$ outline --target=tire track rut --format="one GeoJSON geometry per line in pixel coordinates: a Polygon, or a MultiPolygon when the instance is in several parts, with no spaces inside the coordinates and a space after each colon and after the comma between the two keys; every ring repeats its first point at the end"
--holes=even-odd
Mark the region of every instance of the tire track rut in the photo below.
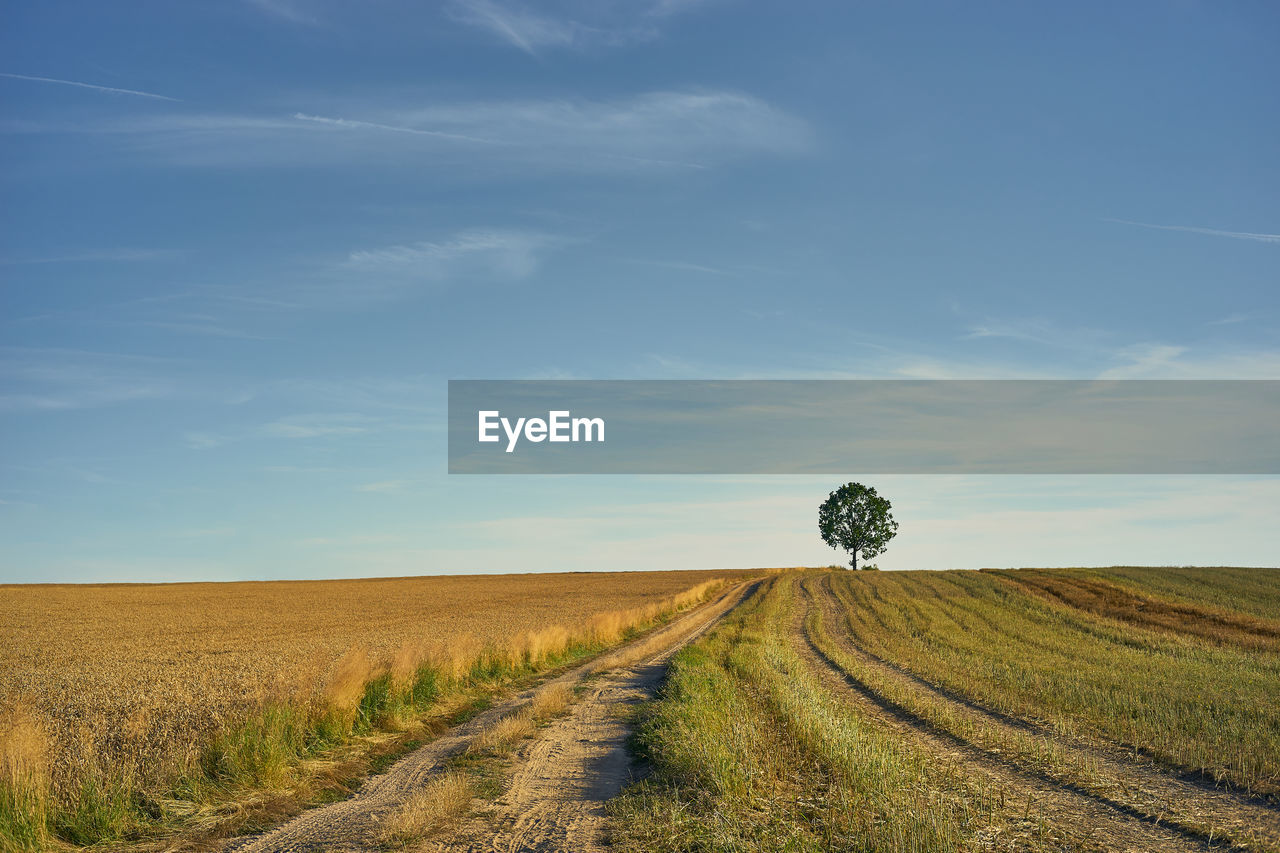
{"type": "Polygon", "coordinates": [[[822,652],[805,624],[805,616],[818,604],[816,595],[807,582],[800,585],[806,606],[796,608],[792,632],[796,649],[821,679],[866,715],[926,747],[929,752],[959,761],[965,769],[1014,794],[1013,799],[1033,802],[1053,825],[1071,835],[1087,850],[1155,851],[1164,853],[1218,849],[1205,840],[1151,820],[1124,807],[989,754],[939,728],[874,691],[840,668],[838,664],[822,652]]]}
{"type": "MultiPolygon", "coordinates": [[[[1015,718],[933,684],[914,673],[861,648],[847,631],[837,629],[843,620],[836,607],[838,601],[829,576],[822,579],[820,595],[815,595],[833,641],[868,667],[911,685],[911,689],[952,714],[983,728],[1001,738],[1030,737],[1063,753],[1087,759],[1091,776],[1090,786],[1075,785],[1059,776],[1025,768],[1059,784],[1066,785],[1148,821],[1162,814],[1182,832],[1198,838],[1230,836],[1257,849],[1280,850],[1280,810],[1264,799],[1235,790],[1214,787],[1203,780],[1127,755],[1121,750],[1083,742],[1031,722],[1015,718]]],[[[938,728],[925,719],[923,724],[938,728]]]]}
{"type": "MultiPolygon", "coordinates": [[[[1089,754],[1103,761],[1137,769],[1198,788],[1211,794],[1223,802],[1260,810],[1258,814],[1270,813],[1276,831],[1280,833],[1280,799],[1266,794],[1254,794],[1218,781],[1209,772],[1160,764],[1151,752],[1137,744],[1109,741],[1105,743],[1092,742],[1058,731],[1044,723],[1026,719],[992,708],[944,686],[931,682],[905,667],[884,658],[859,645],[854,637],[846,631],[832,638],[846,650],[878,668],[890,671],[954,705],[961,705],[990,720],[1030,733],[1071,749],[1089,754]]],[[[821,582],[830,600],[823,598],[824,613],[830,613],[834,602],[850,606],[835,590],[828,575],[821,582]]],[[[1016,582],[993,573],[1011,586],[1016,582]]],[[[1177,788],[1182,794],[1190,791],[1186,788],[1177,788]]]]}
{"type": "Polygon", "coordinates": [[[595,853],[605,849],[605,804],[635,778],[626,742],[631,730],[625,712],[654,696],[675,653],[710,629],[757,587],[759,582],[741,587],[695,627],[674,638],[602,662],[602,677],[593,681],[568,715],[555,721],[525,750],[510,776],[507,788],[486,813],[477,815],[451,833],[428,841],[424,851],[466,851],[470,853],[513,853],[517,851],[595,853]]]}

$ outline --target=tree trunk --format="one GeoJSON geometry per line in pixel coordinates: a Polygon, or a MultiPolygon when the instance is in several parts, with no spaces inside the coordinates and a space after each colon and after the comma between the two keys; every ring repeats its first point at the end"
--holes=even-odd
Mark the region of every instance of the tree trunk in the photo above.
{"type": "Polygon", "coordinates": [[[851,554],[851,564],[852,570],[857,571],[857,550],[854,550],[851,554]]]}

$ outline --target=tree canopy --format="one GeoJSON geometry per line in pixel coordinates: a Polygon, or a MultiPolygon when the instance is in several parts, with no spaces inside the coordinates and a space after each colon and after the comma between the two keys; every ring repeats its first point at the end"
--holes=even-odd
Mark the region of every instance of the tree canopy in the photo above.
{"type": "Polygon", "coordinates": [[[890,501],[879,496],[875,489],[858,483],[850,482],[833,491],[819,509],[819,531],[824,542],[830,546],[848,552],[851,558],[851,568],[857,570],[859,554],[868,561],[883,552],[889,542],[896,534],[899,524],[892,518],[890,501]]]}

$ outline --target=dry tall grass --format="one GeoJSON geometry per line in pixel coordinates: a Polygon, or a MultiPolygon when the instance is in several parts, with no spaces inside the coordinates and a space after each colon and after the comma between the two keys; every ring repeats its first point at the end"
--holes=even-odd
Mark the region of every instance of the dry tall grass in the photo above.
{"type": "MultiPolygon", "coordinates": [[[[422,578],[304,583],[6,587],[0,597],[0,705],[22,708],[26,723],[5,728],[4,776],[0,778],[0,838],[20,836],[28,823],[77,844],[131,837],[178,822],[193,810],[178,800],[214,801],[247,789],[285,785],[300,757],[375,728],[394,730],[421,716],[443,692],[492,683],[616,642],[633,629],[706,596],[714,573],[644,573],[422,578]]],[[[39,849],[39,841],[21,841],[19,849],[39,849]]]]}
{"type": "Polygon", "coordinates": [[[499,720],[479,735],[468,747],[468,751],[474,754],[495,755],[504,755],[512,750],[522,741],[533,734],[538,725],[566,712],[573,701],[574,693],[573,686],[570,682],[558,681],[549,684],[540,690],[523,706],[499,720]]]}
{"type": "Polygon", "coordinates": [[[572,683],[560,681],[552,683],[536,693],[530,703],[531,712],[537,720],[546,720],[561,715],[566,711],[573,700],[574,690],[572,683]]]}
{"type": "Polygon", "coordinates": [[[475,738],[468,747],[468,753],[484,755],[504,755],[513,750],[516,745],[532,734],[536,726],[531,706],[525,706],[503,717],[475,738]]]}
{"type": "Polygon", "coordinates": [[[380,833],[381,842],[392,847],[405,847],[439,829],[453,818],[468,811],[473,795],[473,787],[470,778],[463,772],[449,772],[429,781],[385,820],[380,833]]]}

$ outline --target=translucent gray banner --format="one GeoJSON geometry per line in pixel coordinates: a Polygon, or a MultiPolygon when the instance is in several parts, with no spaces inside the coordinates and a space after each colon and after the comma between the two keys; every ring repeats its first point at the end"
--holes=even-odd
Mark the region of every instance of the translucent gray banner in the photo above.
{"type": "Polygon", "coordinates": [[[852,473],[1149,474],[1280,474],[1280,380],[1131,380],[1097,381],[1053,380],[929,381],[867,380],[599,381],[595,380],[453,380],[449,382],[449,472],[459,474],[823,474],[852,473]]]}

